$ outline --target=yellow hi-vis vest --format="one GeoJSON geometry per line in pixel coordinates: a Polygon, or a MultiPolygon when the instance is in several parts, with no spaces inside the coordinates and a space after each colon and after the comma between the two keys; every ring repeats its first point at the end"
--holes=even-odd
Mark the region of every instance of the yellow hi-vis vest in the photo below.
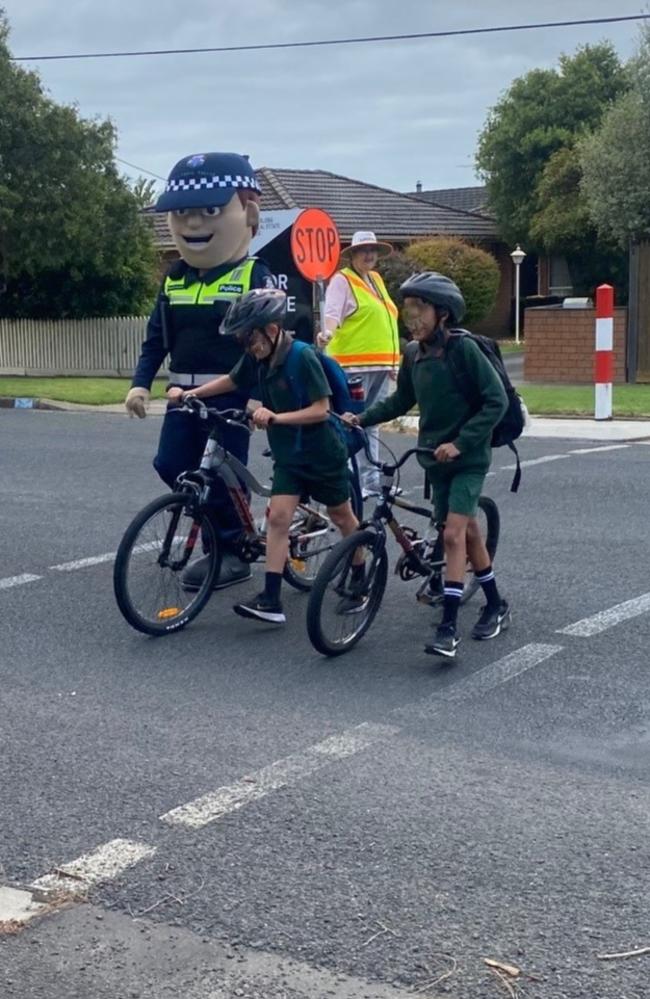
{"type": "Polygon", "coordinates": [[[389,296],[381,275],[373,271],[369,275],[377,292],[376,294],[352,268],[343,268],[340,272],[348,281],[356,303],[356,310],[344,320],[326,347],[326,353],[334,358],[342,367],[395,368],[399,365],[400,353],[397,320],[398,311],[389,296]]]}
{"type": "Polygon", "coordinates": [[[188,373],[214,376],[230,372],[242,355],[243,350],[234,337],[222,335],[219,331],[221,323],[231,302],[250,290],[255,258],[249,258],[209,284],[199,278],[186,285],[184,274],[179,278],[167,277],[164,284],[164,290],[168,303],[167,312],[170,360],[170,378],[180,384],[183,380],[175,376],[188,373]]]}
{"type": "Polygon", "coordinates": [[[177,279],[167,276],[164,286],[164,290],[169,300],[171,306],[196,305],[201,306],[210,305],[217,301],[224,301],[229,304],[235,299],[250,290],[251,277],[256,258],[250,257],[239,265],[209,284],[205,283],[200,279],[186,287],[184,278],[177,279]]]}

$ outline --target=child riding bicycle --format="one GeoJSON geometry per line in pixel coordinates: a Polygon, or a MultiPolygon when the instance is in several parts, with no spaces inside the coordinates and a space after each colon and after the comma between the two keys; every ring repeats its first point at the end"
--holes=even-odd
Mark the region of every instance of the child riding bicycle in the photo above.
{"type": "Polygon", "coordinates": [[[432,490],[436,519],[445,523],[444,538],[446,569],[442,618],[431,641],[424,648],[429,653],[454,658],[459,641],[457,619],[468,557],[487,599],[471,637],[480,641],[496,637],[510,622],[509,604],[499,593],[489,556],[476,519],[478,501],[491,461],[491,433],[508,406],[505,391],[489,361],[469,338],[454,336],[448,325],[457,326],[465,314],[465,301],[454,281],[434,271],[412,275],[400,288],[403,299],[403,320],[413,337],[404,354],[395,393],[357,416],[345,414],[350,423],[364,427],[389,421],[407,413],[417,403],[420,413],[418,445],[432,450],[432,457],[419,456],[432,490]],[[464,367],[480,402],[479,408],[472,408],[452,373],[448,359],[450,350],[464,351],[464,367]]]}
{"type": "MultiPolygon", "coordinates": [[[[358,523],[351,506],[347,447],[329,419],[330,386],[315,351],[309,347],[300,350],[298,373],[301,394],[306,403],[299,409],[286,368],[289,353],[295,348],[293,339],[283,328],[287,307],[286,294],[277,289],[256,289],[243,295],[230,306],[220,330],[223,334],[237,337],[246,352],[232,371],[188,392],[175,387],[168,390],[170,400],[180,402],[188,395],[207,397],[242,389],[261,399],[262,405],[251,414],[256,427],[266,429],[274,462],[272,487],[267,526],[266,576],[264,590],[250,600],[234,605],[234,611],[241,616],[282,625],[286,620],[281,600],[282,576],[288,553],[288,535],[293,516],[301,497],[306,494],[326,506],[331,519],[345,537],[357,529],[358,523]]],[[[363,573],[363,565],[356,571],[363,573]]]]}

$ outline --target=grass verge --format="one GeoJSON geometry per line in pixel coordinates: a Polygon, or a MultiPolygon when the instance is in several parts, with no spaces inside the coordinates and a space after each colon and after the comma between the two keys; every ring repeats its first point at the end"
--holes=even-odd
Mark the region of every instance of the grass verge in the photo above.
{"type": "MultiPolygon", "coordinates": [[[[579,386],[550,385],[525,385],[518,388],[531,414],[554,416],[576,416],[589,418],[594,416],[594,387],[589,385],[579,386]]],[[[615,385],[613,389],[613,409],[615,417],[650,418],[650,385],[615,385]]]]}
{"type": "MultiPolygon", "coordinates": [[[[101,405],[122,403],[131,385],[131,379],[107,378],[77,378],[73,377],[51,378],[38,378],[1,376],[0,381],[0,397],[15,397],[35,398],[91,405],[101,405]]],[[[165,381],[155,381],[151,394],[155,399],[164,397],[165,381]]]]}
{"type": "MultiPolygon", "coordinates": [[[[21,397],[42,398],[88,405],[119,404],[124,400],[130,386],[130,380],[106,378],[27,378],[0,376],[0,397],[21,397]]],[[[526,385],[519,389],[531,413],[536,415],[594,417],[594,386],[526,385]]],[[[650,418],[650,385],[614,385],[613,395],[614,415],[618,417],[650,418]]],[[[154,383],[153,398],[163,398],[165,383],[161,380],[154,383]]]]}

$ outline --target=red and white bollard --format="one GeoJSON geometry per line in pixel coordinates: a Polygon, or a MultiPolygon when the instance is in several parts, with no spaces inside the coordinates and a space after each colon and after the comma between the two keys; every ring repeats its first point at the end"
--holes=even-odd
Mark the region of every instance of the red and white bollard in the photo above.
{"type": "Polygon", "coordinates": [[[614,373],[614,358],[613,345],[614,323],[614,289],[611,285],[603,284],[598,287],[596,293],[596,336],[594,364],[595,398],[595,420],[604,420],[612,418],[612,388],[614,373]]]}

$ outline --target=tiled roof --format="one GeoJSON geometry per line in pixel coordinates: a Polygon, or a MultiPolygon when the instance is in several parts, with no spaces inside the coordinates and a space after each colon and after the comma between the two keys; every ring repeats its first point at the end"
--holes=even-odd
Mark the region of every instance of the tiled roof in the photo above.
{"type": "MultiPolygon", "coordinates": [[[[328,212],[336,222],[343,242],[349,242],[354,230],[373,230],[379,239],[400,243],[428,235],[451,235],[487,242],[499,239],[494,221],[482,215],[429,203],[419,195],[408,195],[321,170],[273,169],[263,167],[255,171],[262,191],[262,209],[270,211],[291,208],[319,207],[328,212]]],[[[156,243],[159,249],[174,248],[165,215],[156,214],[151,208],[144,211],[152,216],[156,243]]]]}
{"type": "Polygon", "coordinates": [[[349,241],[354,231],[361,229],[373,230],[379,238],[397,242],[434,234],[450,234],[475,239],[492,240],[497,238],[497,230],[493,222],[480,216],[435,205],[423,206],[423,202],[418,198],[321,170],[306,170],[262,168],[256,171],[262,190],[262,208],[267,209],[316,206],[325,210],[335,219],[343,241],[349,241]]]}
{"type": "Polygon", "coordinates": [[[477,212],[484,215],[489,214],[487,207],[487,191],[485,186],[470,187],[409,192],[409,195],[425,201],[449,208],[472,212],[477,212]]]}

